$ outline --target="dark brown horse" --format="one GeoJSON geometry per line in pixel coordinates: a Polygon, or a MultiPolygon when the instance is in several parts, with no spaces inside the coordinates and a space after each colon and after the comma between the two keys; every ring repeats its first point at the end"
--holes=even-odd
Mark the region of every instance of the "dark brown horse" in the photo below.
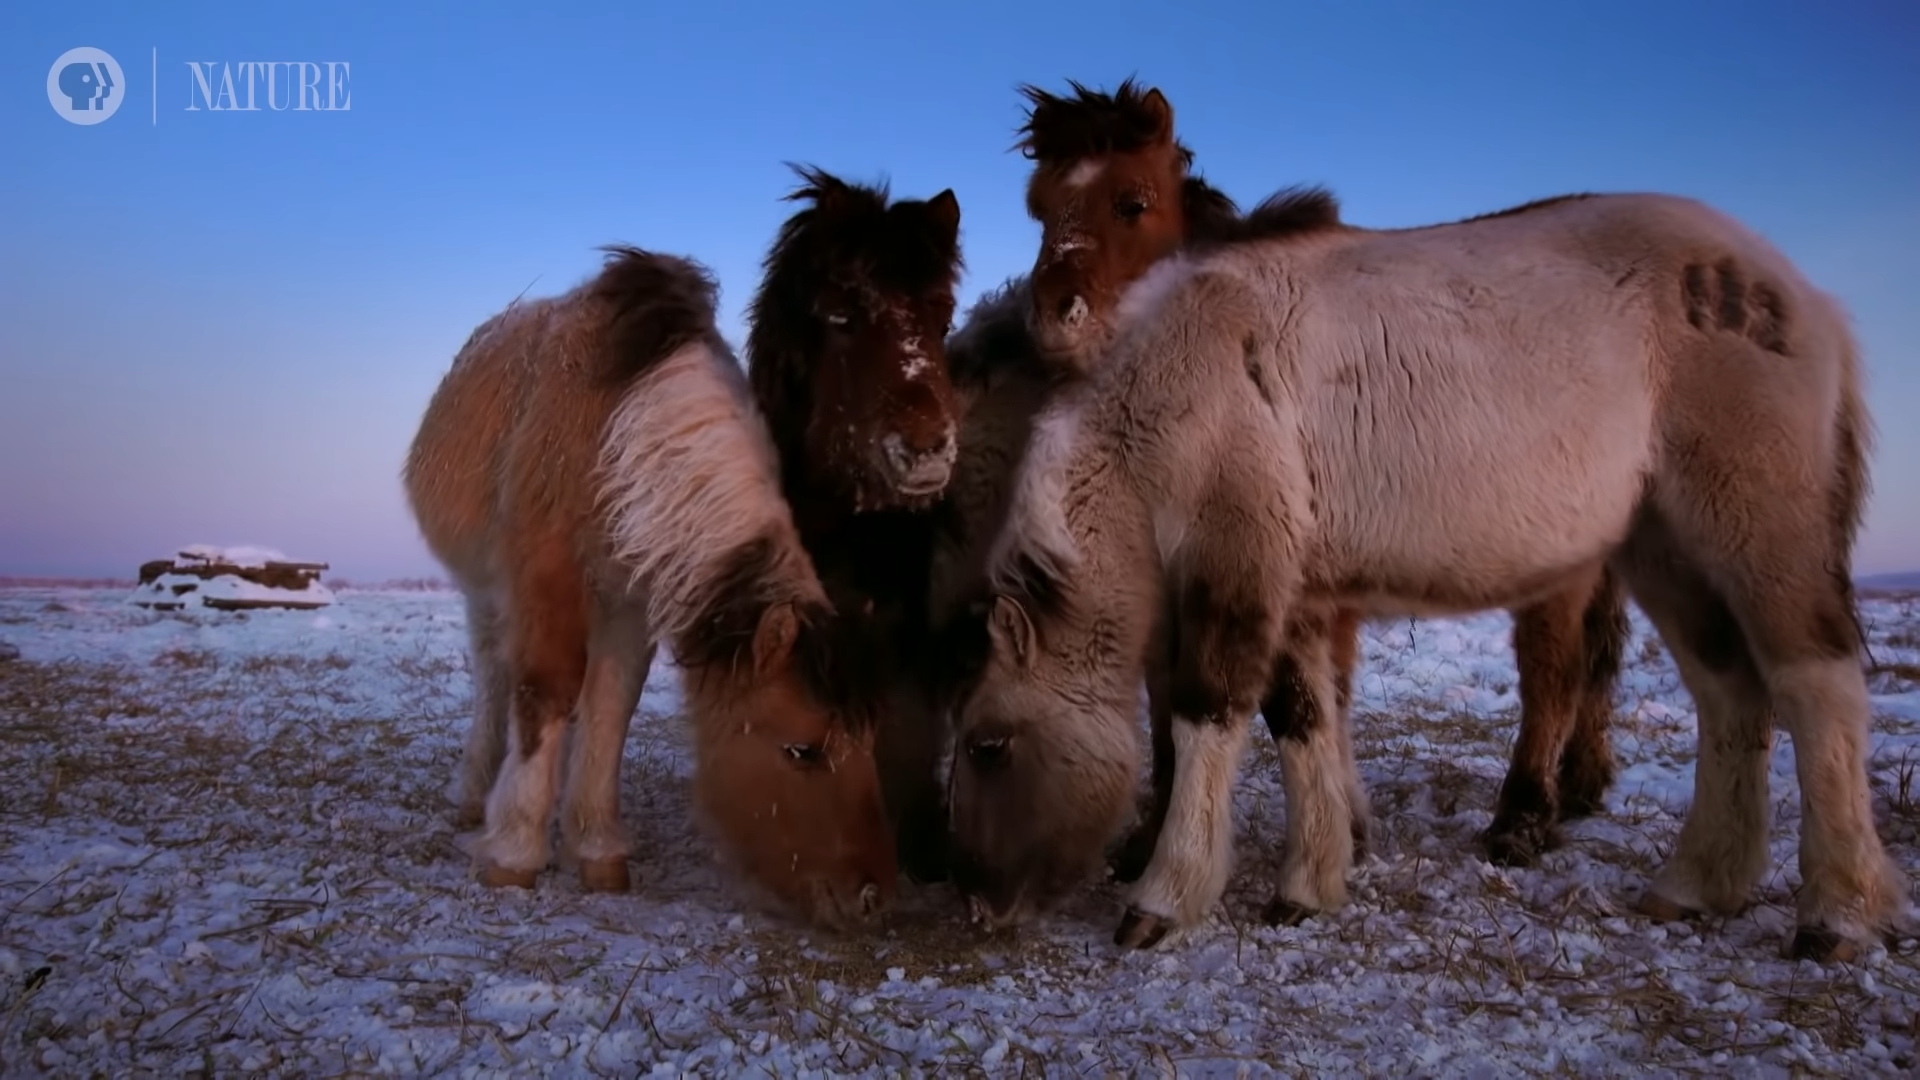
{"type": "Polygon", "coordinates": [[[874,684],[859,652],[835,641],[839,627],[779,490],[779,465],[733,354],[714,326],[714,285],[703,267],[684,259],[618,247],[598,275],[561,296],[514,304],[476,328],[428,404],[404,468],[405,493],[426,541],[464,593],[472,640],[476,704],[462,773],[468,803],[484,799],[485,830],[477,854],[483,882],[531,887],[548,862],[550,821],[565,770],[560,832],[585,888],[625,891],[628,843],[617,805],[623,743],[655,651],[664,642],[682,671],[694,740],[696,801],[747,878],[817,921],[842,925],[876,913],[894,893],[896,861],[872,759],[874,684]],[[579,719],[569,752],[561,749],[575,711],[579,719]]]}
{"type": "Polygon", "coordinates": [[[951,189],[926,200],[890,200],[886,187],[850,183],[815,169],[798,169],[805,185],[789,197],[812,203],[787,223],[766,257],[763,282],[749,309],[748,355],[753,392],[780,454],[784,494],[829,595],[864,655],[898,675],[876,742],[882,782],[906,870],[921,881],[943,876],[944,823],[936,772],[939,733],[915,674],[923,662],[932,507],[943,497],[954,462],[958,421],[943,346],[955,311],[954,289],[963,264],[958,241],[960,207],[951,189]]]}

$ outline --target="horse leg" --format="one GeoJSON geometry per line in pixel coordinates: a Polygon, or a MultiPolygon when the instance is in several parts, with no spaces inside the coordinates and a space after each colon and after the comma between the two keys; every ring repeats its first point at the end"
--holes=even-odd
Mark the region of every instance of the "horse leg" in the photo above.
{"type": "Polygon", "coordinates": [[[1563,822],[1599,813],[1617,772],[1610,736],[1614,712],[1614,694],[1631,628],[1627,614],[1624,591],[1612,569],[1604,568],[1585,612],[1581,631],[1586,661],[1572,733],[1561,756],[1558,783],[1559,817],[1563,822]]]}
{"type": "MultiPolygon", "coordinates": [[[[1357,657],[1358,615],[1342,608],[1328,632],[1334,702],[1327,719],[1336,725],[1337,764],[1349,785],[1350,830],[1355,859],[1363,857],[1369,845],[1369,800],[1358,775],[1351,735],[1351,682],[1357,657]]],[[[1276,659],[1274,670],[1260,711],[1278,745],[1293,732],[1309,732],[1321,723],[1321,704],[1317,701],[1296,644],[1276,659]]],[[[1310,641],[1305,647],[1311,650],[1310,636],[1296,628],[1294,638],[1310,641]]]]}
{"type": "Polygon", "coordinates": [[[1168,636],[1172,629],[1171,615],[1161,619],[1155,643],[1149,647],[1149,660],[1145,673],[1149,710],[1151,766],[1149,795],[1138,822],[1116,853],[1110,864],[1114,881],[1132,884],[1144,874],[1153,857],[1165,820],[1174,785],[1176,754],[1173,735],[1173,717],[1169,707],[1173,658],[1168,636]]]}
{"type": "Polygon", "coordinates": [[[1364,828],[1353,825],[1354,817],[1365,817],[1365,794],[1354,767],[1347,718],[1339,688],[1343,649],[1358,652],[1340,639],[1357,643],[1358,617],[1352,613],[1338,610],[1332,617],[1297,615],[1290,629],[1290,649],[1276,666],[1276,683],[1289,686],[1289,704],[1263,706],[1280,751],[1286,803],[1286,842],[1275,893],[1262,914],[1268,925],[1296,923],[1317,911],[1335,909],[1345,901],[1347,871],[1351,868],[1356,844],[1364,841],[1364,828]]]}
{"type": "Polygon", "coordinates": [[[1742,909],[1768,862],[1768,768],[1773,734],[1766,687],[1731,609],[1696,567],[1651,558],[1634,560],[1623,569],[1638,601],[1663,639],[1697,708],[1698,743],[1693,800],[1672,855],[1641,900],[1641,910],[1660,919],[1676,919],[1708,911],[1729,915],[1742,909]]]}
{"type": "Polygon", "coordinates": [[[619,777],[625,744],[655,652],[643,618],[633,614],[603,611],[596,614],[589,637],[585,679],[577,709],[578,724],[568,764],[566,788],[561,818],[566,853],[576,864],[582,889],[589,891],[625,892],[630,885],[627,861],[630,846],[619,816],[619,777]]]}
{"type": "MultiPolygon", "coordinates": [[[[1766,767],[1772,732],[1768,708],[1791,736],[1801,793],[1798,915],[1792,957],[1850,960],[1876,935],[1893,929],[1907,915],[1908,883],[1883,846],[1873,820],[1867,766],[1870,707],[1847,573],[1849,551],[1835,549],[1825,492],[1810,483],[1795,490],[1795,470],[1721,460],[1711,486],[1690,486],[1709,495],[1668,509],[1662,516],[1669,564],[1689,564],[1694,607],[1669,645],[1684,644],[1701,721],[1695,797],[1672,857],[1655,878],[1642,905],[1649,914],[1665,917],[1701,910],[1732,912],[1743,906],[1767,863],[1766,767]]],[[[1672,609],[1671,598],[1652,590],[1659,605],[1672,609]]]]}
{"type": "Polygon", "coordinates": [[[557,790],[565,725],[584,680],[586,627],[582,588],[578,573],[556,554],[536,552],[529,558],[510,562],[521,569],[508,610],[507,651],[512,690],[506,754],[486,807],[486,829],[476,850],[483,884],[531,888],[549,858],[548,826],[557,790]]]}
{"type": "MultiPolygon", "coordinates": [[[[1168,700],[1174,765],[1171,793],[1152,859],[1131,891],[1130,905],[1115,935],[1116,944],[1134,948],[1152,947],[1171,929],[1185,929],[1199,923],[1224,892],[1231,864],[1233,829],[1231,796],[1257,705],[1266,688],[1285,628],[1284,617],[1273,602],[1272,573],[1259,543],[1245,543],[1237,530],[1212,530],[1190,538],[1180,558],[1187,570],[1175,576],[1173,651],[1168,700]]],[[[1337,787],[1339,851],[1350,854],[1350,839],[1345,814],[1347,785],[1338,774],[1336,750],[1321,724],[1319,771],[1304,781],[1337,787]]],[[[1237,515],[1207,515],[1202,508],[1198,521],[1237,515]]],[[[1290,834],[1294,816],[1289,806],[1290,834]]]]}
{"type": "Polygon", "coordinates": [[[1334,693],[1334,711],[1338,726],[1338,745],[1342,769],[1350,785],[1349,801],[1350,825],[1354,859],[1364,857],[1370,847],[1370,801],[1358,773],[1352,739],[1351,717],[1353,681],[1360,653],[1359,633],[1362,621],[1360,611],[1336,607],[1328,633],[1334,693]]]}
{"type": "Polygon", "coordinates": [[[1514,611],[1512,639],[1519,673],[1521,720],[1510,766],[1499,794],[1493,818],[1482,839],[1489,860],[1499,866],[1532,866],[1540,854],[1559,846],[1557,788],[1559,769],[1581,701],[1587,657],[1583,630],[1585,613],[1602,571],[1597,567],[1584,572],[1553,596],[1514,611]]]}
{"type": "Polygon", "coordinates": [[[456,822],[463,829],[484,824],[486,799],[496,780],[506,748],[510,687],[507,667],[502,659],[498,609],[477,589],[464,590],[469,633],[474,706],[454,796],[457,805],[456,822]]]}

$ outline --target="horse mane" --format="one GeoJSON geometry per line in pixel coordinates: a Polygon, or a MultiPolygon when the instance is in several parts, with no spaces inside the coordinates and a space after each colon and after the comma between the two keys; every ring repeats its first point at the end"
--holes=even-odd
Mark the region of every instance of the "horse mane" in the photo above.
{"type": "Polygon", "coordinates": [[[878,720],[882,671],[852,635],[852,620],[835,612],[826,599],[803,584],[811,575],[810,567],[800,573],[795,564],[804,565],[796,541],[783,541],[774,531],[764,531],[723,556],[698,592],[691,619],[670,645],[676,663],[691,672],[734,677],[753,668],[752,643],[765,612],[775,604],[792,603],[796,618],[795,667],[809,690],[820,700],[831,705],[835,720],[851,730],[869,730],[878,720]]]}
{"type": "Polygon", "coordinates": [[[803,184],[783,198],[810,204],[784,222],[762,263],[763,279],[747,310],[749,378],[758,405],[769,426],[787,474],[797,468],[812,405],[812,358],[821,336],[813,303],[821,283],[844,266],[887,286],[915,293],[953,284],[964,265],[957,242],[950,243],[935,230],[899,229],[894,211],[924,204],[922,200],[891,201],[888,183],[865,184],[846,181],[813,166],[788,163],[803,184]]]}
{"type": "MultiPolygon", "coordinates": [[[[1044,162],[1061,162],[1104,154],[1137,152],[1160,137],[1160,118],[1146,103],[1149,90],[1140,87],[1130,75],[1113,92],[1095,91],[1074,80],[1068,80],[1074,94],[1059,96],[1031,84],[1020,84],[1017,91],[1031,103],[1014,147],[1029,159],[1044,162]]],[[[1191,167],[1194,153],[1176,138],[1174,145],[1184,167],[1191,167]]]]}
{"type": "Polygon", "coordinates": [[[985,292],[968,309],[959,328],[948,340],[946,349],[950,379],[955,386],[983,387],[995,373],[1014,371],[1040,378],[1051,378],[1057,371],[1040,357],[1026,323],[1026,311],[1029,300],[1029,280],[1026,275],[1015,275],[985,292]]]}
{"type": "Polygon", "coordinates": [[[1276,191],[1243,215],[1233,200],[1198,177],[1188,176],[1183,191],[1183,202],[1187,216],[1189,235],[1186,248],[1209,248],[1306,235],[1345,228],[1338,199],[1331,191],[1319,185],[1294,185],[1276,191]]]}
{"type": "Polygon", "coordinates": [[[711,272],[698,261],[621,244],[601,246],[606,255],[601,271],[588,287],[589,295],[607,309],[604,345],[597,356],[596,376],[607,382],[625,383],[647,372],[689,343],[717,338],[716,319],[718,284],[711,272]]]}

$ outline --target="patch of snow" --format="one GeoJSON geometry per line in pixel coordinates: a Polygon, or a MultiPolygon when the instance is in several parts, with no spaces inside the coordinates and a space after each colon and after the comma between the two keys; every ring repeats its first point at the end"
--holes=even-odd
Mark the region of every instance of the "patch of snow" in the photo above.
{"type": "MultiPolygon", "coordinates": [[[[457,767],[471,703],[464,610],[457,593],[363,590],[325,614],[157,612],[125,606],[111,590],[0,588],[0,628],[22,653],[0,677],[0,1056],[8,1072],[518,1075],[922,1075],[980,1069],[993,1074],[1337,1075],[1912,1075],[1920,1013],[1920,949],[1906,939],[1845,966],[1787,962],[1778,955],[1793,919],[1800,795],[1788,738],[1777,740],[1770,777],[1772,866],[1742,915],[1662,926],[1631,913],[1631,901],[1670,848],[1691,795],[1696,715],[1669,659],[1636,612],[1612,735],[1622,772],[1598,816],[1568,824],[1564,845],[1530,869],[1493,868],[1476,847],[1510,754],[1518,710],[1508,615],[1386,622],[1367,627],[1354,704],[1356,755],[1374,805],[1372,850],[1353,874],[1348,907],[1288,928],[1262,925],[1285,815],[1272,739],[1257,734],[1234,802],[1239,866],[1214,920],[1148,953],[1120,953],[1110,944],[1122,894],[1101,883],[1019,933],[979,934],[947,888],[903,885],[899,906],[876,931],[844,937],[799,927],[757,905],[722,873],[690,810],[691,755],[678,679],[665,656],[654,663],[624,756],[621,806],[634,842],[632,894],[584,894],[564,869],[543,876],[536,890],[488,890],[473,883],[444,792],[457,767]]],[[[1875,820],[1903,867],[1920,860],[1920,693],[1897,666],[1920,663],[1920,602],[1863,602],[1876,667],[1872,756],[1875,820]]]]}
{"type": "Polygon", "coordinates": [[[274,549],[254,545],[224,546],[201,544],[192,544],[178,549],[178,553],[183,557],[245,568],[262,568],[269,562],[292,562],[284,553],[274,549]]]}

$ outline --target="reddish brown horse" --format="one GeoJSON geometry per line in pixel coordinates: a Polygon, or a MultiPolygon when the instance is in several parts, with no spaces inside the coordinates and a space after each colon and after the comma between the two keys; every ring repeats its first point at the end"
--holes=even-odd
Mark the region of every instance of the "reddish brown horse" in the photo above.
{"type": "Polygon", "coordinates": [[[763,282],[749,309],[748,359],[752,389],[780,454],[784,494],[829,595],[867,659],[898,675],[876,739],[882,782],[905,868],[921,881],[943,876],[944,822],[937,777],[938,729],[914,674],[923,663],[931,507],[943,496],[954,463],[957,419],[943,346],[955,308],[954,289],[963,264],[958,241],[960,207],[951,189],[927,199],[891,201],[886,187],[853,184],[814,169],[801,169],[804,186],[790,197],[813,203],[786,224],[766,258],[763,282]]]}
{"type": "Polygon", "coordinates": [[[489,790],[477,859],[488,884],[530,887],[549,861],[548,835],[570,715],[578,708],[560,816],[566,850],[587,889],[627,889],[627,840],[618,814],[618,775],[625,735],[658,644],[665,643],[682,672],[694,735],[696,799],[747,878],[820,922],[843,925],[875,913],[893,895],[896,862],[872,760],[872,696],[859,652],[832,641],[838,624],[780,493],[778,461],[735,358],[714,327],[714,285],[702,267],[689,261],[622,247],[597,276],[559,297],[515,304],[474,331],[427,407],[403,473],[408,499],[427,543],[466,595],[477,699],[464,772],[469,799],[489,790]]]}

